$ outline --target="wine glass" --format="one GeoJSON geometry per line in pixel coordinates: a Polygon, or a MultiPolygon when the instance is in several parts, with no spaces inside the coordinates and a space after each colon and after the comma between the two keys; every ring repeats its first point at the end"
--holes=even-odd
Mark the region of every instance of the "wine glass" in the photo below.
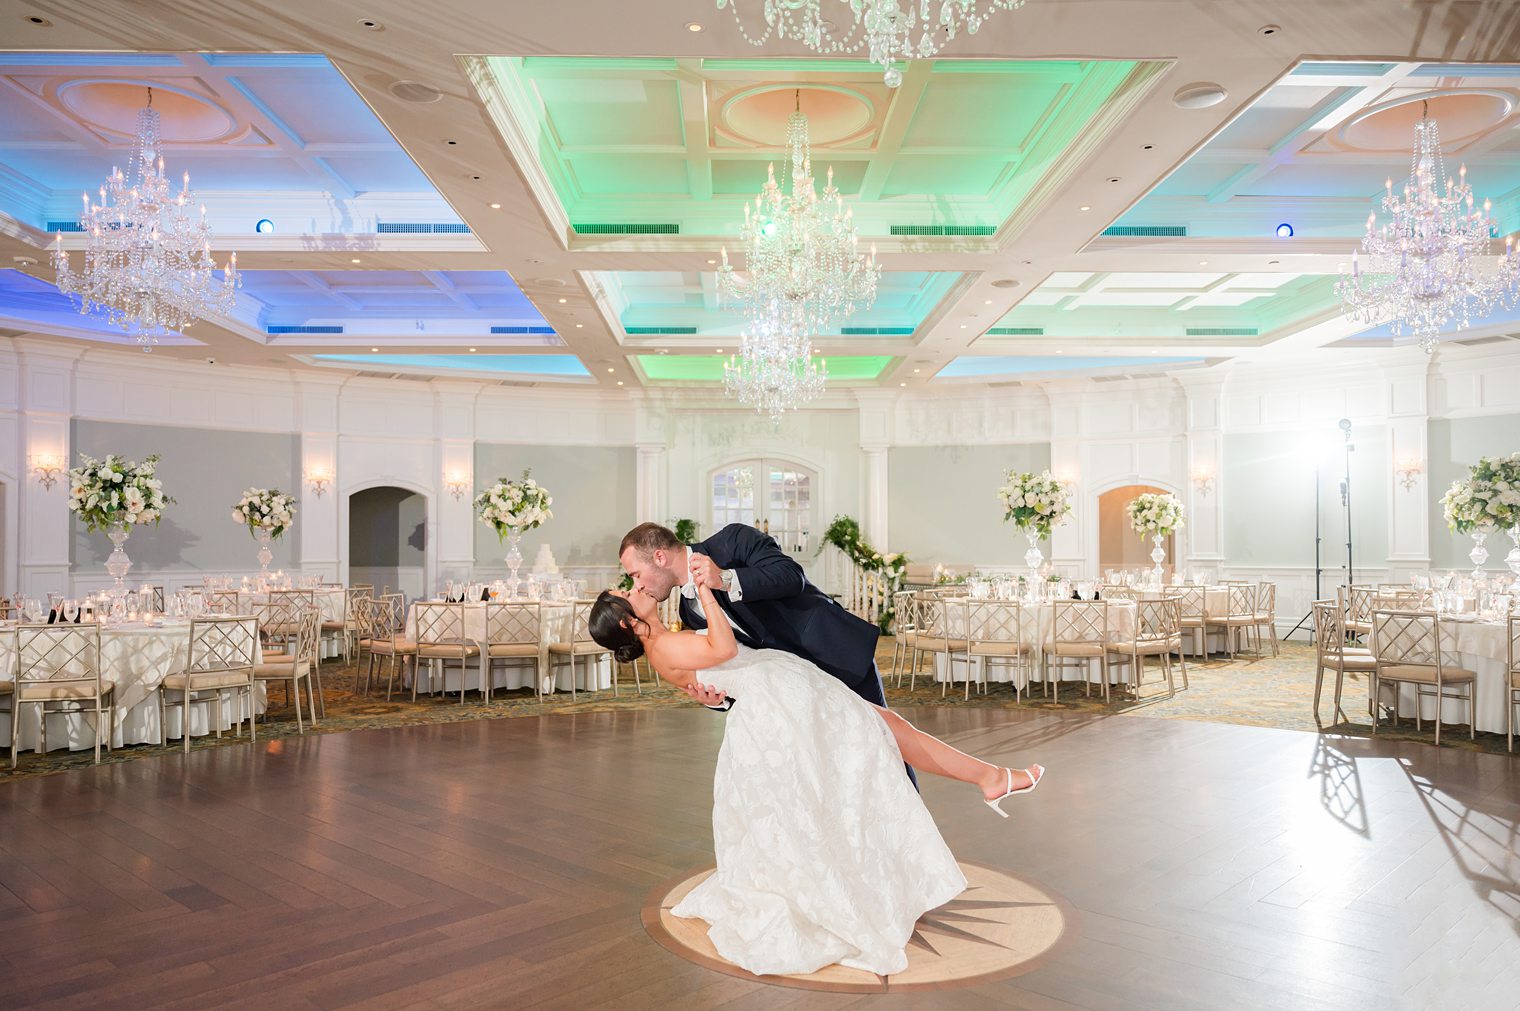
{"type": "Polygon", "coordinates": [[[75,622],[79,616],[79,604],[76,598],[67,598],[62,601],[62,612],[64,620],[70,623],[75,622]]]}

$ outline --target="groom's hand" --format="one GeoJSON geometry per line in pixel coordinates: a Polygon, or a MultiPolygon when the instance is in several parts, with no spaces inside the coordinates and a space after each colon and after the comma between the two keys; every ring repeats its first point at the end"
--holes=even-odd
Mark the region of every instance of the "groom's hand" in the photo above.
{"type": "Polygon", "coordinates": [[[694,681],[683,689],[687,695],[700,704],[710,707],[719,707],[723,705],[727,697],[723,691],[712,686],[694,681]]]}
{"type": "Polygon", "coordinates": [[[696,582],[700,585],[705,585],[710,589],[717,590],[722,588],[722,569],[708,556],[696,553],[692,553],[690,557],[690,569],[696,582]]]}

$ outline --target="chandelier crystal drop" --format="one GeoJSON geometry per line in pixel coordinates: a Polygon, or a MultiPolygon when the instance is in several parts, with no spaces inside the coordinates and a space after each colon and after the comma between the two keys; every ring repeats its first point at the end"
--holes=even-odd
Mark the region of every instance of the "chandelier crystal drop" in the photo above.
{"type": "Polygon", "coordinates": [[[874,303],[880,272],[873,247],[868,255],[861,253],[853,219],[833,181],[831,168],[821,195],[812,176],[807,118],[800,110],[800,91],[797,110],[788,119],[787,146],[791,169],[791,190],[787,192],[776,182],[773,164],[768,169],[768,180],[752,205],[747,204],[741,234],[746,258],[745,271],[740,274],[729,261],[726,246],[717,275],[719,297],[741,305],[755,333],[810,335],[824,332],[835,323],[874,303]]]}
{"type": "Polygon", "coordinates": [[[233,252],[218,280],[211,252],[211,236],[202,204],[198,221],[191,218],[188,210],[195,203],[187,172],[177,193],[173,192],[165,173],[158,114],[152,107],[152,90],[148,89],[148,105],[138,113],[136,144],[124,173],[114,166],[95,202],[85,193],[80,224],[86,239],[82,271],[75,272],[60,231],[53,254],[57,289],[75,298],[81,313],[104,312],[109,322],[133,334],[145,351],[150,351],[159,336],[188,327],[199,318],[232,311],[241,281],[233,252]]]}
{"type": "Polygon", "coordinates": [[[739,12],[742,0],[716,0],[717,10],[730,6],[741,35],[753,46],[763,46],[772,39],[799,41],[815,52],[830,56],[867,50],[870,60],[883,68],[885,85],[896,89],[903,81],[898,61],[932,58],[942,47],[963,32],[974,35],[992,14],[1021,7],[1026,0],[838,0],[827,9],[839,14],[839,23],[825,15],[825,0],[762,0],[761,5],[766,28],[758,34],[751,34],[739,12]],[[848,15],[848,26],[842,31],[838,28],[848,15]]]}
{"type": "Polygon", "coordinates": [[[1463,165],[1455,181],[1447,176],[1442,159],[1437,124],[1425,114],[1417,125],[1410,177],[1398,194],[1389,179],[1380,204],[1390,220],[1378,226],[1376,211],[1370,213],[1361,247],[1368,260],[1364,267],[1354,251],[1350,273],[1343,272],[1335,288],[1351,318],[1369,327],[1388,321],[1396,338],[1410,332],[1428,354],[1435,350],[1441,328],[1453,322],[1458,330],[1468,327],[1473,316],[1481,317],[1499,308],[1512,308],[1520,297],[1520,264],[1511,235],[1492,268],[1485,263],[1495,229],[1487,199],[1477,208],[1463,165]]]}
{"type": "Polygon", "coordinates": [[[778,423],[786,411],[797,408],[821,395],[826,383],[826,367],[821,358],[814,356],[807,341],[798,343],[789,339],[775,340],[757,339],[747,334],[741,353],[730,358],[724,369],[724,385],[727,393],[778,423]]]}

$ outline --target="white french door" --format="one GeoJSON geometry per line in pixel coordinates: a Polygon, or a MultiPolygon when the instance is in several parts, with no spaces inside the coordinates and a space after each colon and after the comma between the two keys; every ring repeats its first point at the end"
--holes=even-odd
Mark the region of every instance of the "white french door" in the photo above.
{"type": "Polygon", "coordinates": [[[813,492],[817,476],[811,471],[791,462],[772,459],[756,458],[730,463],[712,472],[710,482],[711,530],[715,532],[730,523],[742,523],[754,526],[769,534],[783,550],[804,562],[811,559],[814,547],[813,492]]]}

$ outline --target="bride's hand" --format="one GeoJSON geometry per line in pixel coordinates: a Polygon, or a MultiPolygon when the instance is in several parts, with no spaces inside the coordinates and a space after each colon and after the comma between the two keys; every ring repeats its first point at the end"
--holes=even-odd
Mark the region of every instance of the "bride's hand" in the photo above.
{"type": "Polygon", "coordinates": [[[694,680],[682,690],[697,703],[710,707],[721,706],[727,697],[723,691],[715,687],[703,684],[694,680]]]}

